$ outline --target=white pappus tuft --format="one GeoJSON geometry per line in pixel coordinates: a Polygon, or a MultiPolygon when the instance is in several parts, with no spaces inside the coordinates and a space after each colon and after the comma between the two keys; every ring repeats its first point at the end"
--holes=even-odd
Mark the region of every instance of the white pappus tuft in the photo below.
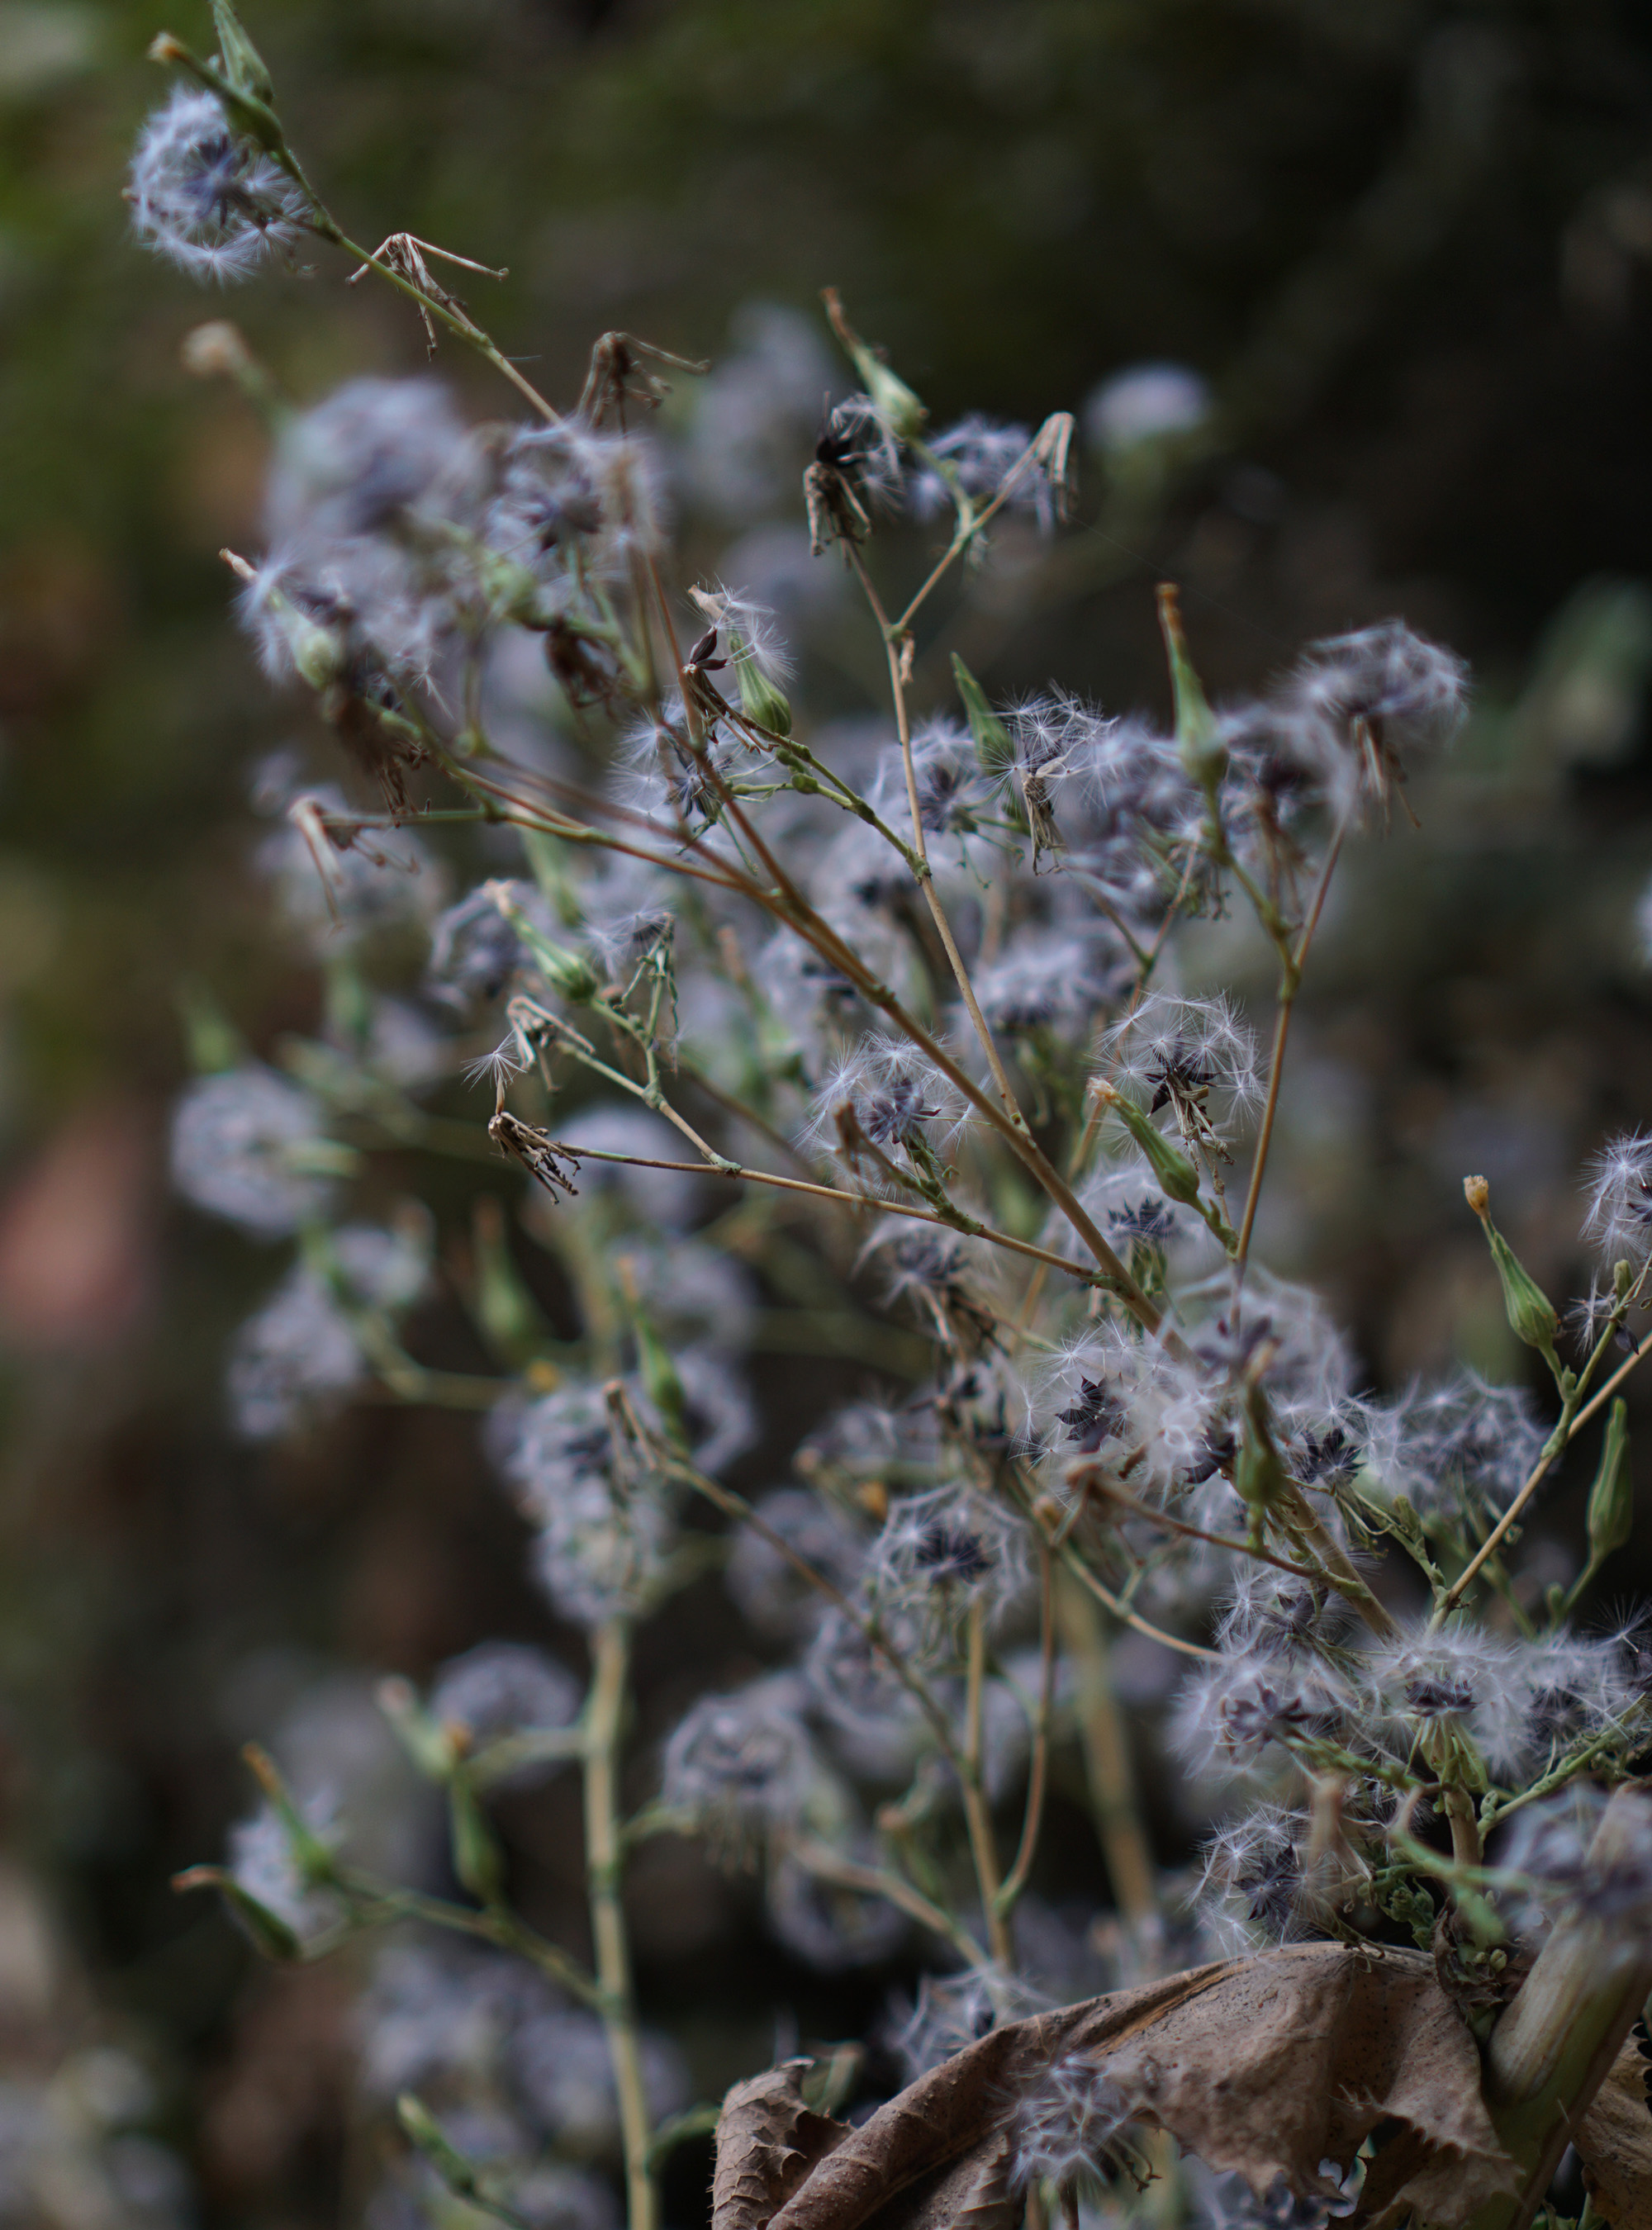
{"type": "Polygon", "coordinates": [[[943,1144],[960,1133],[970,1118],[964,1098],[928,1058],[913,1047],[887,1036],[868,1038],[833,1064],[815,1095],[814,1110],[800,1141],[816,1154],[839,1154],[861,1182],[874,1190],[886,1190],[897,1183],[889,1168],[903,1155],[916,1162],[936,1152],[936,1132],[943,1144]]]}
{"type": "Polygon", "coordinates": [[[526,1516],[539,1528],[532,1552],[533,1570],[559,1613],[577,1625],[591,1627],[617,1615],[639,1614],[651,1603],[661,1582],[675,1536],[667,1486],[599,1388],[577,1382],[565,1385],[500,1423],[500,1466],[526,1516]]]}
{"type": "Polygon", "coordinates": [[[1281,1943],[1297,1933],[1310,1822],[1305,1813],[1263,1803],[1218,1833],[1206,1847],[1196,1902],[1206,1928],[1227,1956],[1240,1956],[1261,1943],[1281,1943]]]}
{"type": "Polygon", "coordinates": [[[795,1679],[782,1675],[760,1679],[733,1693],[702,1698],[679,1724],[665,1746],[661,1795],[666,1804],[686,1812],[732,1853],[799,1822],[823,1775],[802,1721],[803,1692],[795,1679]]]}
{"type": "Polygon", "coordinates": [[[355,1312],[398,1316],[420,1298],[429,1268],[423,1234],[352,1224],[327,1234],[320,1262],[302,1261],[294,1266],[264,1307],[242,1325],[231,1351],[226,1382],[236,1429],[249,1440],[271,1439],[294,1431],[360,1383],[367,1369],[355,1312]]]}
{"type": "Polygon", "coordinates": [[[994,1623],[1023,1595],[1028,1582],[1024,1527],[1004,1509],[965,1486],[940,1486],[897,1501],[868,1555],[868,1588],[870,1599],[881,1613],[905,1614],[930,1636],[952,1630],[965,1614],[978,1608],[994,1623]]]}
{"type": "Polygon", "coordinates": [[[1616,1136],[1595,1158],[1591,1168],[1587,1208],[1582,1235],[1595,1245],[1609,1273],[1617,1260],[1626,1260],[1634,1272],[1642,1270],[1652,1255],[1652,1135],[1637,1131],[1616,1136]]]}
{"type": "Polygon", "coordinates": [[[202,281],[229,283],[247,278],[268,255],[290,248],[304,235],[309,210],[307,197],[272,157],[234,129],[220,100],[210,92],[180,85],[144,126],[135,148],[127,189],[134,228],[141,242],[202,281]]]}
{"type": "Polygon", "coordinates": [[[1010,2130],[1014,2183],[1018,2187],[1047,2181],[1065,2193],[1107,2181],[1123,2164],[1120,2146],[1133,2111],[1125,2093],[1103,2070],[1081,2054],[1073,2053],[1055,2060],[1018,2101],[1010,2130]]]}
{"type": "Polygon", "coordinates": [[[1107,1032],[1102,1041],[1104,1074],[1129,1086],[1151,1116],[1167,1109],[1184,1141],[1214,1146],[1225,1143],[1234,1124],[1262,1105],[1262,1087],[1255,1034],[1237,1015],[1225,995],[1192,1000],[1168,993],[1152,993],[1126,1017],[1107,1032]]]}
{"type": "Polygon", "coordinates": [[[332,1197],[337,1177],[352,1157],[326,1138],[322,1105],[311,1093],[265,1067],[251,1064],[199,1079],[185,1089],[174,1109],[171,1142],[171,1169],[174,1185],[194,1204],[236,1223],[254,1236],[269,1239],[289,1235],[304,1222],[324,1215],[332,1197]]]}
{"type": "MultiPolygon", "coordinates": [[[[310,1943],[325,1934],[342,1916],[343,1908],[337,1893],[308,1879],[294,1853],[289,1831],[272,1805],[265,1803],[256,1814],[229,1830],[229,1870],[242,1891],[287,1925],[301,1944],[310,1943]]],[[[330,1850],[344,1840],[332,1795],[328,1790],[299,1801],[298,1810],[308,1834],[330,1850]]]]}
{"type": "Polygon", "coordinates": [[[1455,1377],[1429,1391],[1413,1390],[1397,1404],[1398,1442],[1387,1483],[1394,1492],[1404,1492],[1423,1516],[1460,1520],[1464,1514],[1497,1513],[1513,1498],[1534,1466],[1547,1436],[1532,1397],[1523,1387],[1491,1384],[1472,1370],[1463,1370],[1455,1377]]]}
{"type": "Polygon", "coordinates": [[[1023,1981],[997,1966],[980,1966],[945,1976],[924,1975],[908,2014],[888,2039],[909,2084],[991,2033],[1000,2023],[1044,2009],[1037,1995],[1023,1981]]]}
{"type": "Polygon", "coordinates": [[[428,1702],[431,1715],[443,1724],[461,1728],[471,1747],[504,1735],[567,1728],[577,1719],[584,1699],[580,1684],[572,1673],[542,1651],[526,1644],[487,1640],[439,1667],[428,1702]]]}
{"type": "Polygon", "coordinates": [[[1271,1747],[1330,1739],[1343,1743],[1356,1737],[1363,1701],[1352,1681],[1322,1660],[1304,1653],[1293,1657],[1253,1653],[1228,1659],[1196,1674],[1181,1692],[1176,1715],[1177,1746],[1197,1770],[1229,1774],[1257,1765],[1271,1747]]]}

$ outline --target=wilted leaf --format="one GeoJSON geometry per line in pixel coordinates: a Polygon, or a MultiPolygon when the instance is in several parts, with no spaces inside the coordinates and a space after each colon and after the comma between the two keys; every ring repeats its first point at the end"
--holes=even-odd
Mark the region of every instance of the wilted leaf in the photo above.
{"type": "Polygon", "coordinates": [[[1647,2065],[1633,2034],[1625,2044],[1579,2126],[1575,2142],[1583,2166],[1584,2184],[1596,2211],[1616,2230],[1652,2230],[1652,2109],[1649,2108],[1646,2082],[1647,2065]]]}
{"type": "Polygon", "coordinates": [[[713,2199],[714,2230],[758,2230],[778,2209],[821,2158],[849,2133],[848,2126],[812,2112],[803,2101],[802,2081],[812,2063],[796,2059],[734,2087],[726,2095],[717,2126],[713,2199]]]}
{"type": "Polygon", "coordinates": [[[1462,2017],[1440,1988],[1429,1958],[1415,1953],[1308,1944],[1211,1966],[998,2028],[903,2091],[856,2130],[829,2125],[810,2164],[795,2137],[779,2167],[743,2175],[738,2163],[752,2152],[752,2104],[797,2096],[765,2090],[789,2070],[732,2092],[720,2133],[715,2230],[1008,2230],[1023,2204],[1015,2175],[1013,2124],[1017,2109],[1052,2067],[1077,2061],[1103,2072],[1138,2122],[1163,2128],[1213,2169],[1241,2172],[1260,2194],[1282,2176],[1298,2194],[1324,2190],[1321,2161],[1348,2168],[1363,2140],[1382,2124],[1398,2127],[1371,2166],[1361,2220],[1410,2209],[1451,2230],[1509,2182],[1510,2172],[1481,2098],[1479,2053],[1462,2017]]]}

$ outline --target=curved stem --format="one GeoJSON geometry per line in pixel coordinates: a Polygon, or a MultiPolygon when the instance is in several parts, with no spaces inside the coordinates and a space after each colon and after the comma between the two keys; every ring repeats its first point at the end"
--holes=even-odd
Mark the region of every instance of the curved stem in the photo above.
{"type": "Polygon", "coordinates": [[[958,1921],[905,1880],[888,1871],[849,1860],[815,1839],[802,1836],[791,1838],[787,1848],[808,1871],[823,1879],[887,1899],[956,1948],[970,1967],[983,1967],[991,1963],[986,1951],[958,1921]]]}

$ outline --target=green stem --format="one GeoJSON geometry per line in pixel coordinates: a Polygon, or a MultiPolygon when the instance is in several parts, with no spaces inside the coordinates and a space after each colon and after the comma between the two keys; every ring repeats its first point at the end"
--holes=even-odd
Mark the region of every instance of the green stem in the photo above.
{"type": "Polygon", "coordinates": [[[1152,1853],[1142,1825],[1124,1723],[1113,1687],[1106,1634],[1093,1602],[1069,1581],[1057,1589],[1057,1610],[1074,1678],[1075,1704],[1095,1826],[1116,1907],[1129,1930],[1146,1946],[1158,1917],[1157,1879],[1152,1853]]]}
{"type": "Polygon", "coordinates": [[[658,2230],[658,2196],[650,2164],[651,2130],[640,2053],[629,1945],[620,1896],[623,1841],[617,1801],[620,1750],[629,1664],[629,1632],[626,1621],[616,1618],[597,1627],[590,1636],[593,1676],[587,1707],[584,1768],[584,1821],[588,1890],[597,1976],[618,2108],[625,2169],[629,2230],[658,2230]]]}

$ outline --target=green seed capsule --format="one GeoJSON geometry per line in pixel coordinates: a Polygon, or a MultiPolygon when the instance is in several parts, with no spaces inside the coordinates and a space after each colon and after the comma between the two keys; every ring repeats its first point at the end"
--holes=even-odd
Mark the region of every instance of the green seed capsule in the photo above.
{"type": "Polygon", "coordinates": [[[1633,1485],[1629,1461],[1628,1413],[1626,1402],[1619,1395],[1610,1405],[1599,1466],[1591,1490],[1587,1509],[1587,1526],[1591,1563],[1597,1563],[1628,1544],[1633,1530],[1633,1485]]]}

